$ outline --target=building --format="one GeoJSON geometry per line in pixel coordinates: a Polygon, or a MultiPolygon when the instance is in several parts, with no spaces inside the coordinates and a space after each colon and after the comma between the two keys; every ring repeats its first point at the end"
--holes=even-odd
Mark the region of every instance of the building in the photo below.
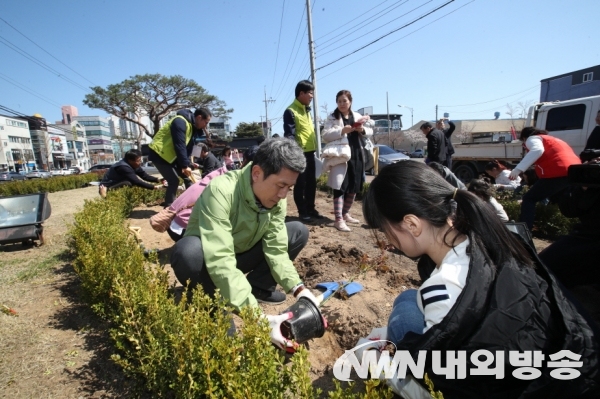
{"type": "Polygon", "coordinates": [[[57,121],[56,123],[59,124],[70,125],[73,120],[73,116],[74,117],[78,116],[78,110],[75,106],[69,105],[65,105],[61,107],[62,119],[61,121],[57,121]]]}
{"type": "MultiPolygon", "coordinates": [[[[227,137],[231,136],[231,130],[230,125],[227,118],[218,117],[213,116],[210,121],[208,127],[209,132],[214,135],[217,135],[221,137],[227,137]]],[[[270,127],[270,122],[269,125],[270,127]]]]}
{"type": "Polygon", "coordinates": [[[27,171],[35,168],[35,157],[27,119],[0,115],[0,170],[4,171],[11,170],[16,172],[23,170],[27,171]]]}
{"type": "Polygon", "coordinates": [[[541,80],[540,102],[562,101],[579,98],[600,95],[600,65],[595,66],[575,71],[545,79],[541,80]]]}
{"type": "Polygon", "coordinates": [[[89,153],[92,166],[99,163],[111,163],[115,162],[114,152],[112,142],[112,135],[110,129],[108,118],[97,116],[77,116],[72,118],[81,125],[85,130],[89,153]]]}
{"type": "Polygon", "coordinates": [[[51,126],[47,126],[47,147],[51,154],[52,162],[50,169],[59,169],[70,168],[74,158],[73,154],[70,154],[68,149],[66,133],[64,130],[51,126]]]}
{"type": "Polygon", "coordinates": [[[57,124],[56,127],[65,131],[66,140],[68,152],[67,158],[69,161],[69,167],[77,167],[83,170],[87,170],[92,166],[86,136],[85,128],[76,121],[73,121],[69,124],[57,124]]]}

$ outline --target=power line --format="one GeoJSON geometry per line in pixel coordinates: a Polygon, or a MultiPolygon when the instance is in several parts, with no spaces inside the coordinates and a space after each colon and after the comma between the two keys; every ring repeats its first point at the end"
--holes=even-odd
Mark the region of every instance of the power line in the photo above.
{"type": "Polygon", "coordinates": [[[43,51],[49,55],[57,61],[79,76],[93,85],[96,86],[96,84],[95,84],[86,78],[70,67],[61,61],[56,57],[47,51],[36,43],[31,39],[17,29],[8,22],[1,17],[0,16],[0,20],[1,20],[28,40],[43,51]]]}
{"type": "Polygon", "coordinates": [[[540,84],[536,84],[536,85],[522,91],[506,96],[492,100],[476,103],[471,104],[453,105],[439,105],[439,107],[449,108],[456,107],[470,106],[484,104],[500,100],[514,96],[531,90],[538,87],[539,85],[540,84]]]}
{"type": "MultiPolygon", "coordinates": [[[[347,28],[347,25],[350,24],[355,23],[355,22],[357,18],[356,17],[351,20],[343,24],[337,28],[331,31],[316,39],[315,38],[315,42],[341,29],[347,28]]],[[[367,14],[371,11],[390,0],[384,0],[384,1],[380,3],[363,13],[360,14],[363,15],[367,14]]],[[[324,44],[328,42],[333,39],[329,39],[325,41],[321,44],[324,44]]],[[[388,9],[384,9],[383,11],[387,10],[388,9]]],[[[382,12],[379,12],[377,15],[382,12]]]]}
{"type": "MultiPolygon", "coordinates": [[[[37,122],[39,120],[36,118],[32,117],[11,109],[7,107],[0,105],[0,110],[3,111],[10,113],[16,116],[21,118],[26,119],[29,121],[33,121],[37,122]]],[[[52,127],[58,130],[60,130],[67,133],[72,133],[72,131],[67,129],[63,128],[60,126],[53,124],[46,123],[47,126],[52,127]]]]}
{"type": "Polygon", "coordinates": [[[334,71],[333,71],[326,75],[323,76],[319,79],[323,79],[334,74],[339,71],[348,67],[386,48],[399,41],[404,39],[409,36],[427,27],[433,23],[438,21],[461,9],[474,2],[476,0],[471,0],[471,1],[461,6],[454,10],[453,10],[434,20],[429,24],[421,27],[403,36],[398,39],[393,41],[366,55],[334,71]]]}
{"type": "MultiPolygon", "coordinates": [[[[356,39],[352,39],[344,43],[339,45],[339,46],[332,49],[324,53],[320,54],[320,56],[323,56],[332,52],[349,44],[353,43],[356,39]]],[[[429,3],[433,1],[434,0],[430,0],[425,3],[414,8],[399,16],[397,19],[401,18],[415,11],[429,3]]],[[[383,25],[370,31],[363,35],[367,35],[376,31],[385,26],[383,25]]],[[[362,28],[358,28],[358,29],[354,31],[349,33],[350,34],[351,34],[362,28]]],[[[399,4],[401,5],[405,4],[408,0],[406,0],[405,3],[399,4]]]]}
{"type": "Polygon", "coordinates": [[[0,74],[0,78],[22,90],[27,92],[44,101],[52,105],[60,108],[61,106],[56,103],[52,102],[52,100],[42,95],[15,81],[9,77],[1,73],[0,74]]]}
{"type": "Polygon", "coordinates": [[[59,72],[52,68],[46,64],[40,61],[6,39],[0,36],[0,42],[31,61],[35,63],[41,67],[54,74],[58,77],[85,91],[89,91],[89,89],[81,85],[70,79],[65,77],[59,72]]]}
{"type": "MultiPolygon", "coordinates": [[[[282,80],[278,88],[275,92],[276,92],[275,96],[276,100],[285,82],[287,84],[287,80],[284,81],[289,66],[292,58],[292,54],[294,51],[302,23],[306,11],[304,7],[303,6],[303,10],[301,18],[300,18],[295,38],[294,43],[290,52],[290,55],[284,71],[282,80]]],[[[299,46],[296,55],[296,57],[300,47],[301,46],[299,46]]],[[[294,63],[295,61],[295,57],[294,57],[294,63]]],[[[291,73],[290,69],[289,73],[291,73]]]]}
{"type": "MultiPolygon", "coordinates": [[[[400,0],[389,7],[383,10],[371,17],[367,19],[359,25],[355,27],[355,29],[349,32],[344,32],[343,37],[344,39],[348,39],[350,35],[354,34],[354,33],[367,27],[374,22],[380,18],[388,15],[392,11],[408,2],[410,0],[400,0]],[[379,15],[384,13],[384,15],[379,15]]],[[[337,43],[334,40],[332,43],[331,41],[339,38],[343,35],[340,35],[327,40],[321,44],[316,48],[321,51],[337,43]],[[328,42],[331,42],[330,44],[326,45],[324,44],[328,42]]],[[[381,24],[380,26],[373,30],[367,33],[367,34],[385,27],[385,24],[381,24]]],[[[422,7],[433,0],[431,0],[416,8],[422,7]]],[[[353,39],[353,41],[357,39],[353,39]]]]}
{"type": "Polygon", "coordinates": [[[279,48],[281,39],[281,35],[283,22],[283,18],[285,6],[285,0],[283,1],[282,10],[280,21],[280,25],[279,34],[277,45],[276,57],[273,76],[271,87],[271,91],[269,95],[271,96],[273,89],[274,82],[277,69],[278,56],[279,52],[279,48]]]}
{"type": "Polygon", "coordinates": [[[341,60],[357,52],[362,50],[367,47],[392,34],[411,25],[424,18],[445,7],[456,0],[451,0],[416,19],[406,24],[401,27],[394,30],[365,45],[335,60],[316,69],[316,70],[320,70],[341,60]]]}

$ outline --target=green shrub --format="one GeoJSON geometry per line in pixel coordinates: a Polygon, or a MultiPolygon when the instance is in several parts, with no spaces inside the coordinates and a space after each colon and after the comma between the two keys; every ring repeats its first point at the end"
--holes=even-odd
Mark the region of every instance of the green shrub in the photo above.
{"type": "MultiPolygon", "coordinates": [[[[291,359],[290,364],[284,364],[284,357],[270,344],[268,324],[249,308],[241,312],[243,327],[235,336],[228,336],[227,331],[230,325],[230,311],[218,296],[213,300],[198,289],[189,303],[186,293],[178,303],[170,291],[166,272],[147,262],[138,244],[126,227],[126,216],[137,204],[155,201],[163,195],[160,191],[145,190],[140,188],[127,188],[110,192],[105,200],[86,201],[83,210],[75,216],[75,222],[70,232],[70,246],[75,256],[74,267],[80,277],[84,297],[97,313],[111,322],[111,336],[116,349],[113,359],[148,392],[154,397],[195,398],[199,397],[222,398],[315,398],[321,393],[313,388],[309,375],[308,353],[302,347],[291,359]]],[[[380,383],[368,381],[364,398],[390,397],[390,391],[380,383]]],[[[338,385],[333,397],[350,397],[353,387],[343,389],[338,385]]]]}
{"type": "Polygon", "coordinates": [[[56,176],[51,178],[45,179],[40,178],[22,181],[16,181],[0,184],[0,196],[6,196],[37,193],[42,192],[55,192],[85,187],[90,182],[99,180],[99,175],[90,173],[88,174],[65,176],[56,176]]]}
{"type": "MultiPolygon", "coordinates": [[[[537,202],[535,212],[534,228],[532,233],[536,236],[554,239],[559,236],[568,234],[573,228],[576,223],[578,223],[579,219],[571,219],[562,215],[559,208],[556,204],[551,204],[545,205],[537,202]]],[[[497,200],[504,208],[508,216],[509,220],[513,220],[518,221],[520,216],[521,208],[521,204],[516,200],[506,197],[501,197],[497,200]]]]}

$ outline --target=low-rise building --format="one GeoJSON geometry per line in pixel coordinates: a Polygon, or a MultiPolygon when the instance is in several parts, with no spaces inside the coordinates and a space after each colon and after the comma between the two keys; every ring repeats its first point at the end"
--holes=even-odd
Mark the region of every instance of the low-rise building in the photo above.
{"type": "Polygon", "coordinates": [[[13,117],[4,115],[0,115],[0,170],[27,171],[35,168],[35,157],[29,130],[28,120],[24,118],[13,117]]]}
{"type": "Polygon", "coordinates": [[[77,116],[72,118],[72,119],[80,124],[85,130],[89,153],[92,165],[100,163],[111,163],[115,162],[114,149],[111,141],[112,137],[109,125],[108,118],[97,116],[77,116]]]}

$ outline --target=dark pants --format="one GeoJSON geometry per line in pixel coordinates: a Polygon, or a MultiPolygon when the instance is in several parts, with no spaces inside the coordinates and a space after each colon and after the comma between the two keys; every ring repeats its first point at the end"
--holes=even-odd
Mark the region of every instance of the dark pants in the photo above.
{"type": "Polygon", "coordinates": [[[107,187],[108,192],[109,191],[124,187],[132,187],[132,183],[129,181],[125,180],[114,184],[109,187],[107,187]]]}
{"type": "Polygon", "coordinates": [[[166,189],[164,205],[165,206],[171,205],[175,199],[180,177],[184,180],[185,187],[188,188],[192,183],[188,177],[182,174],[176,163],[170,164],[151,149],[148,158],[154,165],[163,177],[163,178],[167,180],[168,186],[166,189]]]}
{"type": "Polygon", "coordinates": [[[546,178],[537,180],[522,198],[520,221],[525,222],[530,230],[532,230],[535,217],[535,209],[536,203],[548,198],[553,199],[551,198],[568,187],[569,185],[568,177],[559,177],[557,178],[546,178]]]}
{"type": "MultiPolygon", "coordinates": [[[[201,239],[196,236],[185,236],[176,243],[171,258],[171,265],[179,282],[186,286],[188,279],[190,288],[194,288],[197,284],[201,284],[205,292],[212,296],[216,288],[205,266],[201,239]]],[[[277,284],[265,259],[261,240],[249,250],[236,255],[237,267],[242,273],[248,273],[246,277],[251,286],[270,291],[274,291],[277,284]]],[[[290,259],[294,260],[307,243],[309,234],[306,226],[299,222],[288,222],[286,225],[288,237],[288,254],[290,259]]]]}
{"type": "Polygon", "coordinates": [[[168,228],[167,231],[168,234],[172,240],[176,242],[180,240],[185,234],[186,229],[183,229],[181,234],[178,234],[174,232],[171,228],[168,228]]]}
{"type": "Polygon", "coordinates": [[[306,160],[306,170],[298,176],[293,192],[294,201],[298,210],[299,214],[303,215],[315,210],[316,184],[315,157],[315,151],[304,152],[306,160]]]}
{"type": "Polygon", "coordinates": [[[447,167],[451,172],[452,170],[452,157],[451,155],[447,155],[446,159],[442,164],[447,167]]]}
{"type": "Polygon", "coordinates": [[[570,289],[580,285],[596,284],[600,284],[600,268],[598,267],[600,258],[600,234],[588,235],[574,233],[561,237],[541,252],[539,256],[544,263],[555,275],[562,284],[570,289]]]}

